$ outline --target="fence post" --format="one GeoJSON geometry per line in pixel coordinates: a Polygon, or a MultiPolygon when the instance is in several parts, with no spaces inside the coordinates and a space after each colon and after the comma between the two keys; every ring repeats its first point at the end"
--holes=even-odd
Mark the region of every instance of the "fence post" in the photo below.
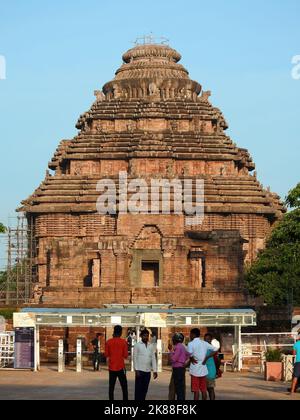
{"type": "Polygon", "coordinates": [[[284,378],[283,378],[285,382],[291,382],[293,377],[294,363],[294,356],[290,355],[285,355],[283,359],[284,369],[284,378]]]}
{"type": "Polygon", "coordinates": [[[58,371],[59,373],[63,373],[65,370],[65,364],[64,347],[64,342],[63,340],[59,340],[58,345],[58,371]]]}

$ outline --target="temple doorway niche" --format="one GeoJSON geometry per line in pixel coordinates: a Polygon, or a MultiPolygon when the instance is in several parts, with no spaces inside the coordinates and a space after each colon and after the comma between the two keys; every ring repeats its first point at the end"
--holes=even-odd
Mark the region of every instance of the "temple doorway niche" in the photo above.
{"type": "Polygon", "coordinates": [[[202,249],[200,248],[193,248],[190,252],[189,256],[190,260],[191,274],[191,278],[193,286],[197,289],[206,288],[207,283],[206,282],[206,257],[202,249]]]}
{"type": "Polygon", "coordinates": [[[84,277],[84,288],[92,288],[93,286],[93,260],[89,260],[88,263],[88,272],[87,276],[84,277]]]}
{"type": "Polygon", "coordinates": [[[162,234],[158,227],[153,225],[145,225],[140,231],[133,242],[131,248],[132,260],[130,268],[130,279],[132,287],[141,288],[150,288],[161,287],[163,284],[163,267],[162,234]]]}
{"type": "Polygon", "coordinates": [[[143,288],[150,288],[161,287],[163,283],[163,256],[161,250],[132,250],[132,263],[130,269],[130,278],[132,287],[143,288]]]}
{"type": "Polygon", "coordinates": [[[142,283],[143,287],[147,287],[151,288],[155,287],[159,287],[159,262],[156,262],[142,261],[141,273],[142,275],[142,283]]]}

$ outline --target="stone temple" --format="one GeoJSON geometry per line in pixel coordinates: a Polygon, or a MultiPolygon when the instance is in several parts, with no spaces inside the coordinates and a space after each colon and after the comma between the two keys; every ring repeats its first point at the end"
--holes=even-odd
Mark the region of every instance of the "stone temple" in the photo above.
{"type": "Polygon", "coordinates": [[[123,54],[123,63],[113,80],[105,85],[102,91],[96,91],[96,100],[89,111],[81,115],[77,124],[78,135],[70,140],[62,140],[51,162],[45,179],[34,193],[22,203],[36,238],[35,258],[38,275],[32,305],[65,308],[99,308],[111,304],[171,304],[175,307],[216,308],[237,308],[249,305],[251,301],[246,292],[243,278],[245,264],[252,261],[264,246],[267,234],[283,212],[278,196],[263,188],[257,179],[254,164],[247,150],[239,148],[226,134],[227,124],[220,110],[210,103],[210,92],[203,91],[200,84],[190,79],[188,71],[180,64],[181,55],[169,46],[161,44],[142,44],[123,54]],[[120,214],[119,209],[123,197],[119,197],[116,214],[99,214],[96,205],[99,194],[96,183],[104,179],[114,180],[118,186],[120,172],[128,174],[128,179],[161,180],[203,179],[205,186],[205,216],[202,224],[188,225],[187,214],[164,214],[161,210],[155,214],[120,214]]]}

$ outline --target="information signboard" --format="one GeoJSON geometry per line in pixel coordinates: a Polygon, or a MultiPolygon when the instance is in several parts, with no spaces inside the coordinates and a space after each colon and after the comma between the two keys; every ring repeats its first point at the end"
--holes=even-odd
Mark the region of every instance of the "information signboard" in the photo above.
{"type": "Polygon", "coordinates": [[[145,313],[142,317],[142,323],[145,327],[152,328],[166,328],[167,326],[167,314],[151,313],[145,313]]]}
{"type": "Polygon", "coordinates": [[[34,352],[35,328],[27,328],[22,327],[18,328],[15,328],[15,354],[14,369],[34,369],[34,352]]]}
{"type": "Polygon", "coordinates": [[[25,313],[22,312],[18,313],[14,313],[13,318],[13,324],[15,328],[19,328],[26,327],[26,328],[31,327],[35,327],[36,323],[35,314],[29,313],[25,313]]]}

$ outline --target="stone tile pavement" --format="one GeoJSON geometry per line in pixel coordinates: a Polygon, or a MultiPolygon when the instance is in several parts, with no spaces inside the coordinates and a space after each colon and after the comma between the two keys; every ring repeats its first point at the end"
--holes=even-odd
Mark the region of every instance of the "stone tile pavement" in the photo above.
{"type": "MultiPolygon", "coordinates": [[[[89,370],[84,370],[81,374],[77,374],[74,370],[68,370],[62,374],[58,373],[56,367],[43,367],[41,372],[37,373],[20,371],[0,371],[0,400],[108,400],[108,373],[105,368],[100,373],[89,370]]],[[[222,379],[218,380],[217,385],[217,398],[220,400],[300,400],[300,393],[292,397],[287,394],[287,384],[281,383],[268,383],[264,381],[261,375],[253,373],[240,374],[232,373],[226,373],[222,379]]],[[[163,400],[167,399],[168,393],[168,385],[170,377],[170,369],[165,369],[156,382],[152,381],[148,397],[149,400],[163,400]]],[[[133,398],[134,388],[134,375],[129,371],[128,376],[130,398],[133,398]]],[[[117,384],[116,391],[116,399],[121,399],[120,387],[117,384]]],[[[187,375],[188,391],[187,398],[191,400],[192,398],[189,387],[189,380],[187,375]]]]}

